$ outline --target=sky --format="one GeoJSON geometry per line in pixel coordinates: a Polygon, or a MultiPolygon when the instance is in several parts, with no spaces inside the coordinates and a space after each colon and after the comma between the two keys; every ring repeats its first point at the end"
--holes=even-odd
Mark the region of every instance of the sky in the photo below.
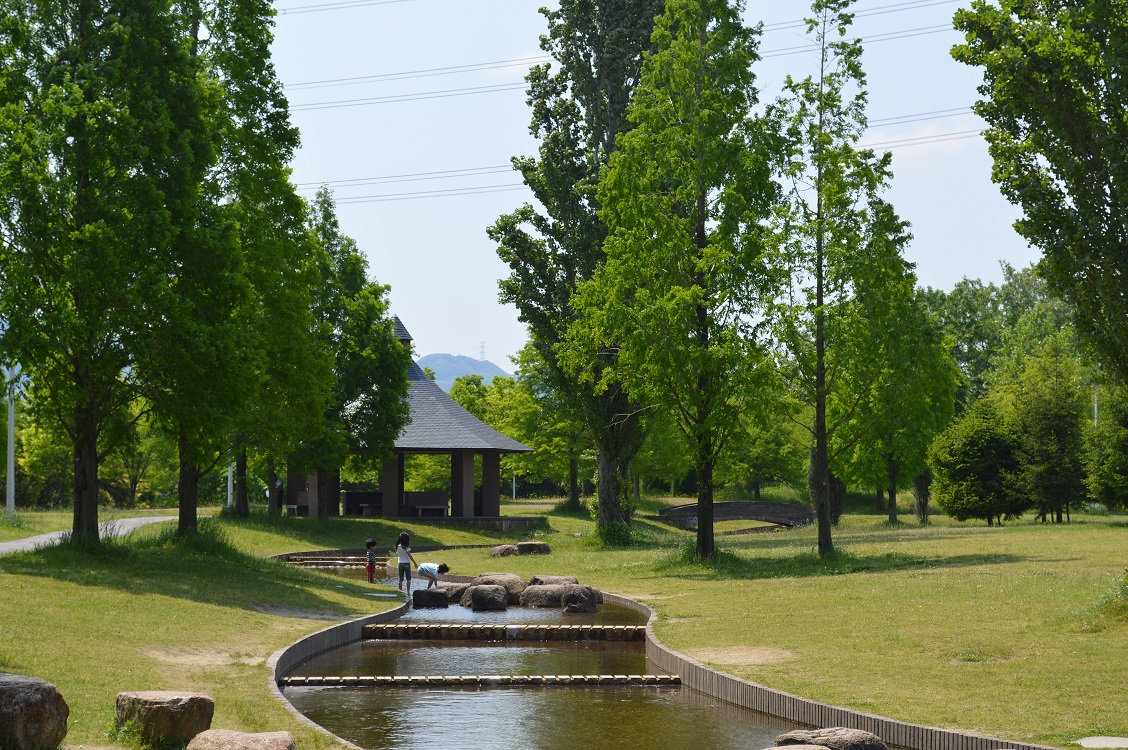
{"type": "MultiPolygon", "coordinates": [[[[390,286],[391,307],[414,337],[417,356],[442,352],[487,359],[512,372],[511,358],[528,338],[515,308],[498,302],[498,280],[509,274],[485,232],[497,218],[532,198],[508,164],[511,156],[536,154],[523,80],[529,66],[545,59],[538,40],[547,27],[536,0],[278,0],[273,57],[303,141],[293,166],[293,180],[308,198],[324,183],[334,189],[342,230],[357,241],[376,281],[390,286]]],[[[990,180],[991,160],[979,131],[984,123],[967,109],[977,100],[982,72],[955,62],[948,51],[963,38],[951,28],[952,14],[970,0],[858,0],[853,34],[863,39],[871,126],[862,142],[893,153],[893,179],[886,197],[911,225],[914,238],[907,251],[921,284],[948,290],[963,277],[1001,282],[1000,261],[1024,267],[1039,257],[1011,227],[1019,215],[990,180]]],[[[787,74],[799,78],[812,73],[815,59],[797,22],[809,13],[809,3],[775,0],[747,4],[745,21],[765,24],[756,76],[762,102],[777,98],[787,74]]]]}

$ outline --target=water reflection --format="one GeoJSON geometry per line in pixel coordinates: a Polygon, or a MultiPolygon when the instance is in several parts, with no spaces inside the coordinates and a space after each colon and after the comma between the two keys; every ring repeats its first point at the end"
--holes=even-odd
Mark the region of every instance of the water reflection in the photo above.
{"type": "Polygon", "coordinates": [[[369,750],[392,748],[399,750],[451,747],[469,750],[490,749],[504,745],[549,750],[595,746],[619,748],[661,748],[668,750],[756,750],[771,747],[775,736],[792,726],[759,714],[717,701],[685,688],[624,688],[592,687],[445,689],[286,688],[283,693],[304,715],[338,735],[369,750]]]}

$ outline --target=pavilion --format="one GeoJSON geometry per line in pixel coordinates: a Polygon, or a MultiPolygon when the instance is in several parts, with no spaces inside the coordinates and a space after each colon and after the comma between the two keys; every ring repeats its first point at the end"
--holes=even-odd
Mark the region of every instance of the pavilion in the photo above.
{"type": "MultiPolygon", "coordinates": [[[[448,492],[404,493],[404,457],[409,454],[449,454],[451,458],[451,490],[449,494],[449,515],[456,517],[500,517],[500,458],[502,454],[532,452],[531,448],[497,431],[468,412],[439,387],[416,363],[412,362],[408,368],[410,421],[395,441],[393,458],[383,465],[380,480],[379,515],[386,517],[432,515],[447,515],[448,492]],[[475,502],[475,455],[481,455],[482,479],[479,503],[475,502]]],[[[403,346],[410,348],[412,337],[398,317],[393,317],[397,338],[403,346]]],[[[356,509],[374,515],[375,508],[356,509]]],[[[346,496],[346,514],[351,509],[346,496]]]]}

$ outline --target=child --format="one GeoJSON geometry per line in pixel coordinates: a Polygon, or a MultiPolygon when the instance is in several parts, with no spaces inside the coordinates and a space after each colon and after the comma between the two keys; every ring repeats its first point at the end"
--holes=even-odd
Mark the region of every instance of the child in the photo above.
{"type": "Polygon", "coordinates": [[[427,589],[434,586],[438,587],[439,581],[439,575],[449,572],[449,567],[444,562],[437,565],[433,563],[423,563],[418,566],[418,572],[420,576],[428,581],[427,589]]]}
{"type": "Polygon", "coordinates": [[[410,552],[410,538],[408,532],[401,532],[398,538],[394,549],[398,558],[398,574],[399,588],[402,592],[405,578],[407,582],[407,592],[408,598],[410,601],[411,585],[411,570],[412,566],[417,564],[410,552]]]}
{"type": "Polygon", "coordinates": [[[366,566],[367,580],[370,584],[374,582],[374,576],[377,558],[376,557],[375,549],[376,541],[370,538],[366,540],[365,544],[366,550],[366,566]]]}

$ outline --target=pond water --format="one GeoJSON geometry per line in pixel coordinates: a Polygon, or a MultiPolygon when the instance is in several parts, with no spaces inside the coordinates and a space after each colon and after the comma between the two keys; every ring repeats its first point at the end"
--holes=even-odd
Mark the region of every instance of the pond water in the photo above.
{"type": "MultiPolygon", "coordinates": [[[[784,721],[713,699],[686,687],[652,686],[487,687],[483,688],[286,687],[282,693],[300,712],[333,733],[367,750],[409,750],[439,748],[482,750],[510,746],[524,750],[571,750],[592,747],[676,750],[758,750],[771,747],[776,735],[798,727],[784,721]]],[[[307,660],[291,672],[291,676],[623,674],[655,674],[657,669],[645,659],[644,644],[616,642],[500,642],[365,640],[307,660]]],[[[446,609],[409,610],[399,621],[408,623],[495,624],[574,624],[645,625],[644,617],[629,609],[602,604],[594,615],[565,615],[558,610],[513,608],[500,612],[478,613],[456,605],[446,609]]]]}

